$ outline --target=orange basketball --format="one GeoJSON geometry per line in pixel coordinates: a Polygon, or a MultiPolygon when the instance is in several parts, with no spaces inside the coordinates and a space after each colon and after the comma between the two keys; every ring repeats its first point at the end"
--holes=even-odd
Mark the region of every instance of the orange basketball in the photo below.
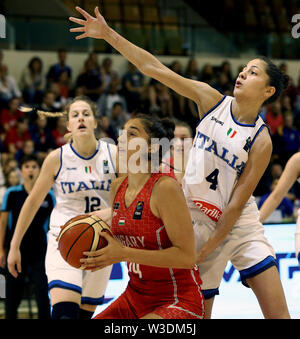
{"type": "Polygon", "coordinates": [[[88,251],[95,251],[107,246],[107,241],[101,236],[101,232],[106,231],[110,232],[110,227],[100,218],[94,215],[79,215],[66,222],[62,228],[58,237],[58,248],[64,260],[74,267],[79,269],[81,266],[80,259],[84,258],[83,252],[88,251]]]}

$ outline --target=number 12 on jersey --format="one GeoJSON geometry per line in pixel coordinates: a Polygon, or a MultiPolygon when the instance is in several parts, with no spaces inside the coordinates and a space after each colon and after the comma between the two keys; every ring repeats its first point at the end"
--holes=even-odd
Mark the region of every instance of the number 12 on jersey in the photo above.
{"type": "Polygon", "coordinates": [[[129,262],[128,265],[128,271],[133,273],[138,274],[139,278],[142,279],[142,273],[140,269],[140,265],[138,264],[129,262]]]}

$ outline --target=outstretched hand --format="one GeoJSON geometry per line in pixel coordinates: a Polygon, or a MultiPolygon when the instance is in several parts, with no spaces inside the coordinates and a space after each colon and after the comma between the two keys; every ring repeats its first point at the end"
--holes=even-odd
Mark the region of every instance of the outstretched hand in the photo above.
{"type": "Polygon", "coordinates": [[[74,28],[70,28],[70,32],[84,32],[76,37],[77,40],[82,39],[87,37],[94,38],[103,39],[104,35],[105,28],[109,27],[108,26],[105,20],[101,14],[100,15],[99,9],[97,6],[94,11],[95,15],[95,17],[92,16],[84,10],[78,6],[76,6],[76,10],[86,19],[84,20],[74,17],[70,17],[69,20],[78,24],[82,26],[74,28]]]}

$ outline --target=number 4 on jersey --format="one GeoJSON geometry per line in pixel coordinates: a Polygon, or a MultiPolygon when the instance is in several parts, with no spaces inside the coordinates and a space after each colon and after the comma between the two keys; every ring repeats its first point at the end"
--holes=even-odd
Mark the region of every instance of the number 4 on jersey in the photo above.
{"type": "Polygon", "coordinates": [[[210,187],[209,188],[215,191],[217,187],[218,183],[218,181],[219,169],[215,169],[212,173],[207,176],[206,179],[209,183],[211,183],[210,187]]]}

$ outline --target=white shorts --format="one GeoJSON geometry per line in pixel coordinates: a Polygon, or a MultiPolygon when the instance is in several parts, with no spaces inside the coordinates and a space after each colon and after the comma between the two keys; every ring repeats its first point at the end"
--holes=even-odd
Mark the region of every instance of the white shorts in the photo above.
{"type": "Polygon", "coordinates": [[[49,290],[53,288],[61,288],[71,290],[81,294],[81,304],[100,305],[104,299],[104,294],[111,274],[112,266],[109,266],[103,269],[94,272],[81,270],[70,266],[62,257],[57,247],[56,235],[55,235],[48,231],[48,243],[46,257],[46,272],[48,279],[48,284],[49,290]]]}
{"type": "MultiPolygon", "coordinates": [[[[272,247],[268,242],[264,235],[264,230],[263,226],[259,221],[259,213],[254,211],[250,218],[241,217],[226,238],[207,258],[199,267],[200,275],[203,282],[201,288],[206,300],[218,294],[219,294],[219,287],[228,261],[231,261],[233,265],[240,273],[242,283],[247,287],[249,287],[246,280],[264,271],[270,267],[277,265],[275,253],[272,247]]],[[[197,251],[201,248],[208,239],[215,228],[215,223],[206,217],[205,221],[202,212],[192,213],[197,251]]]]}

